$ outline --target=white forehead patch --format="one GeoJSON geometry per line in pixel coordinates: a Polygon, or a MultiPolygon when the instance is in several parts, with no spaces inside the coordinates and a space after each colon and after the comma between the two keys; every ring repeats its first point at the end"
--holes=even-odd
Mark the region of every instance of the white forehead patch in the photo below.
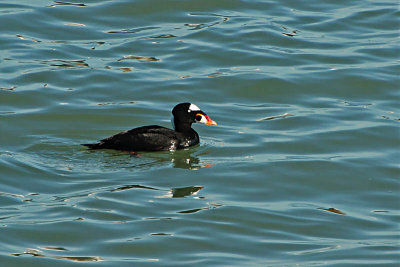
{"type": "Polygon", "coordinates": [[[195,111],[200,111],[200,108],[194,104],[190,104],[188,112],[195,111]]]}

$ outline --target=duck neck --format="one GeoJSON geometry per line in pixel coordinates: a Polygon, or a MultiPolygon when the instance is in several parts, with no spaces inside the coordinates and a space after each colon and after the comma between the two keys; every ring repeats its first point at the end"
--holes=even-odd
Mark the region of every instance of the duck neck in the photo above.
{"type": "Polygon", "coordinates": [[[189,123],[179,123],[175,122],[174,125],[174,127],[175,131],[180,132],[188,132],[192,131],[191,124],[189,123]]]}
{"type": "Polygon", "coordinates": [[[172,125],[175,131],[180,132],[190,132],[192,130],[191,125],[193,123],[189,123],[187,122],[183,123],[177,120],[172,117],[171,120],[172,125]]]}

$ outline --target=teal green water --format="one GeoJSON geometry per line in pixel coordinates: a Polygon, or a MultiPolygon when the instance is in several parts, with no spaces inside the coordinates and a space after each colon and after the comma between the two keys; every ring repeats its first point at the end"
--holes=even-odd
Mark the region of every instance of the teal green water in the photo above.
{"type": "Polygon", "coordinates": [[[395,266],[399,264],[400,178],[399,41],[399,5],[396,1],[184,1],[0,1],[0,266],[146,266],[395,266]],[[121,131],[144,125],[157,124],[170,127],[170,112],[175,103],[192,101],[218,122],[218,126],[193,125],[202,138],[199,146],[176,152],[141,153],[138,157],[115,151],[89,151],[78,144],[96,141],[121,131]]]}

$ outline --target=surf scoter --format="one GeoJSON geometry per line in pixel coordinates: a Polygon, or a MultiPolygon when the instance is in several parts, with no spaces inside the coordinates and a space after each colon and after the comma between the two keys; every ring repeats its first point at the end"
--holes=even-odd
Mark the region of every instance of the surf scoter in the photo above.
{"type": "Polygon", "coordinates": [[[104,139],[97,143],[91,144],[81,144],[92,149],[111,149],[136,152],[137,151],[171,151],[197,145],[199,142],[199,136],[197,132],[191,128],[192,123],[199,123],[209,125],[218,125],[215,121],[211,120],[210,117],[194,104],[188,103],[180,103],[173,108],[171,121],[174,128],[174,130],[156,125],[144,126],[125,131],[104,139]]]}

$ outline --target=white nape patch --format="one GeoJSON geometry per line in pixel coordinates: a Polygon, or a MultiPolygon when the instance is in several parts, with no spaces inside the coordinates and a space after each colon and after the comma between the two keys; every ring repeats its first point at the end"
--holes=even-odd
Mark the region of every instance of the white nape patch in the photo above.
{"type": "Polygon", "coordinates": [[[197,106],[194,104],[190,104],[188,112],[195,111],[200,111],[201,109],[197,106]]]}

